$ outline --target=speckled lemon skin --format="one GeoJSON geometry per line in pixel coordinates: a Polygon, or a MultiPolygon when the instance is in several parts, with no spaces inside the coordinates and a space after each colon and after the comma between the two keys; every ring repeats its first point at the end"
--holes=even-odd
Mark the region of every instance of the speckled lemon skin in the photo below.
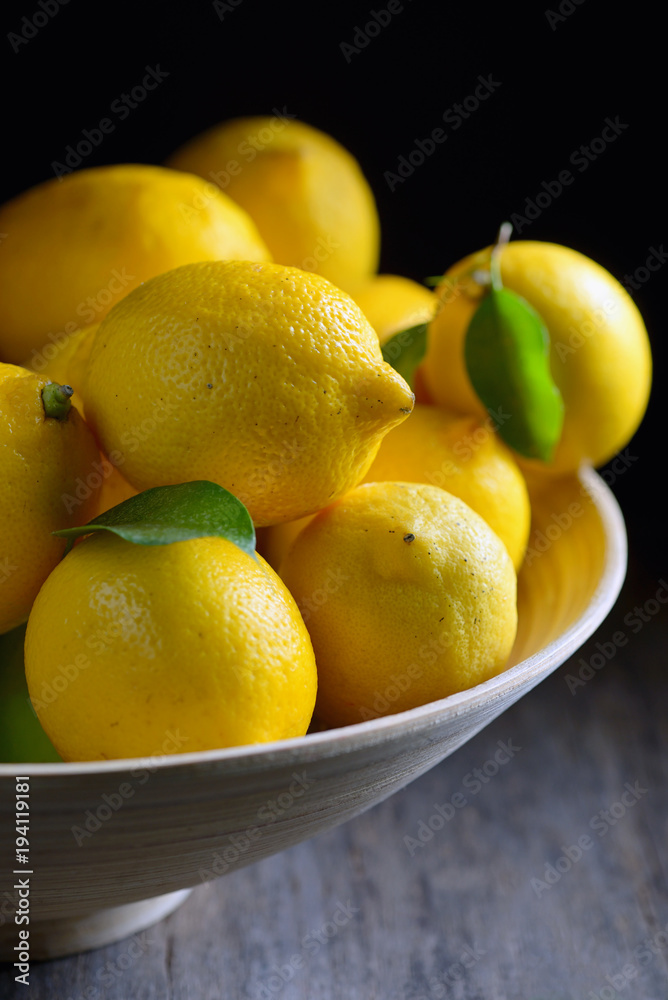
{"type": "MultiPolygon", "coordinates": [[[[363,482],[401,481],[436,485],[462,500],[485,519],[506,545],[516,570],[521,566],[526,548],[531,520],[531,510],[527,486],[511,451],[501,442],[489,420],[455,415],[439,407],[417,404],[411,416],[386,435],[363,482]]],[[[287,550],[309,519],[307,518],[270,527],[264,540],[266,558],[278,570],[287,550]]]]}
{"type": "Polygon", "coordinates": [[[491,421],[472,417],[458,417],[436,406],[416,405],[411,417],[385,437],[374,461],[365,478],[366,482],[398,480],[435,485],[459,498],[483,518],[506,545],[516,570],[522,563],[529,533],[531,513],[527,486],[510,449],[506,447],[495,432],[491,421]]]}
{"type": "Polygon", "coordinates": [[[353,300],[322,277],[280,265],[232,261],[187,265],[149,281],[118,304],[100,326],[92,347],[86,387],[87,415],[106,454],[121,454],[123,475],[137,489],[201,479],[214,480],[244,501],[257,525],[273,524],[315,512],[362,480],[385,433],[406,418],[413,408],[413,393],[398,373],[383,361],[377,336],[353,300]]]}
{"type": "Polygon", "coordinates": [[[76,493],[80,480],[86,481],[94,471],[99,455],[93,436],[77,411],[72,407],[65,421],[46,417],[40,392],[49,381],[17,366],[0,363],[0,561],[0,634],[25,621],[41,585],[62,556],[66,542],[53,536],[52,531],[85,523],[94,515],[99,489],[99,483],[76,493]]]}
{"type": "Polygon", "coordinates": [[[122,164],[86,169],[37,185],[0,207],[0,231],[10,234],[3,247],[0,275],[0,359],[22,364],[51,353],[54,340],[57,345],[83,326],[101,319],[116,302],[148,278],[192,261],[224,259],[267,260],[272,258],[248,214],[214,185],[190,174],[151,165],[122,164]]]}
{"type": "Polygon", "coordinates": [[[505,546],[482,518],[457,498],[436,487],[404,483],[377,483],[362,485],[312,519],[298,537],[283,561],[281,574],[302,611],[313,642],[320,679],[315,716],[327,726],[340,726],[409,709],[476,685],[504,670],[517,629],[516,574],[505,546]]]}
{"type": "Polygon", "coordinates": [[[98,760],[165,753],[197,751],[304,735],[310,722],[318,683],[311,641],[294,602],[281,580],[260,557],[254,558],[223,538],[205,538],[158,546],[135,545],[108,534],[89,536],[66,556],[43,585],[28,621],[25,654],[29,693],[42,725],[64,760],[98,760]]]}

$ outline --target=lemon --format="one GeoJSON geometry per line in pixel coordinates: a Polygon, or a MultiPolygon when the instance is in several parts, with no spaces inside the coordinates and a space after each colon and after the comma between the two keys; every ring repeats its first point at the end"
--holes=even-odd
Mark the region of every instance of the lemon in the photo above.
{"type": "Polygon", "coordinates": [[[412,280],[401,276],[390,274],[381,274],[376,276],[354,293],[354,298],[375,330],[382,346],[396,333],[431,320],[438,305],[438,300],[432,291],[412,280]]]}
{"type": "Polygon", "coordinates": [[[41,585],[62,556],[66,542],[51,535],[52,531],[85,523],[93,516],[99,485],[86,489],[83,499],[76,498],[77,487],[92,473],[99,454],[93,436],[77,411],[72,408],[63,417],[47,416],[42,395],[48,381],[20,367],[0,363],[0,522],[5,526],[0,544],[0,634],[8,631],[25,620],[41,585]]]}
{"type": "Polygon", "coordinates": [[[205,183],[201,178],[157,166],[123,164],[87,169],[36,186],[0,208],[0,231],[8,234],[2,248],[2,267],[0,271],[0,356],[7,362],[40,364],[53,359],[77,330],[102,318],[114,303],[148,278],[185,263],[226,258],[269,260],[269,253],[249,216],[214,185],[205,183]]]}
{"type": "Polygon", "coordinates": [[[489,421],[473,417],[458,417],[438,407],[417,405],[411,417],[385,437],[374,461],[365,478],[365,482],[397,480],[435,485],[459,498],[481,516],[504,542],[516,569],[521,566],[528,539],[531,516],[529,496],[526,484],[512,453],[497,436],[489,421]]]}
{"type": "MultiPolygon", "coordinates": [[[[511,451],[502,443],[489,424],[475,417],[460,417],[438,407],[416,404],[411,416],[385,436],[363,482],[400,481],[435,485],[461,499],[485,520],[506,545],[516,570],[521,566],[529,535],[531,513],[528,489],[511,451]]],[[[278,570],[289,547],[310,518],[268,527],[264,545],[265,558],[278,570]]]]}
{"type": "Polygon", "coordinates": [[[31,699],[44,728],[64,760],[97,760],[156,754],[171,734],[173,750],[187,752],[264,742],[302,735],[308,728],[316,695],[317,677],[311,641],[293,600],[279,578],[260,557],[255,558],[223,538],[211,537],[155,546],[134,545],[112,534],[90,535],[66,556],[43,585],[29,618],[25,650],[26,675],[31,699]]]}
{"type": "Polygon", "coordinates": [[[93,341],[99,325],[96,323],[76,331],[66,341],[61,350],[57,351],[48,359],[40,355],[34,357],[30,366],[32,370],[43,377],[56,382],[69,385],[74,389],[72,405],[85,417],[83,393],[88,362],[93,341]]]}
{"type": "MultiPolygon", "coordinates": [[[[551,339],[550,364],[553,379],[561,392],[565,409],[563,432],[552,461],[547,468],[560,473],[577,470],[582,460],[600,467],[631,439],[646,409],[651,383],[651,357],[647,332],[637,307],[622,285],[605,269],[577,251],[555,244],[530,241],[509,242],[500,253],[502,285],[523,297],[543,318],[551,339]]],[[[480,299],[481,289],[471,274],[489,268],[490,247],[459,262],[446,273],[446,281],[439,286],[440,308],[429,328],[427,353],[421,370],[433,401],[464,414],[486,414],[474,391],[465,368],[463,349],[465,333],[480,299]]]]}
{"type": "Polygon", "coordinates": [[[282,562],[281,575],[299,605],[311,635],[318,669],[317,718],[329,726],[340,726],[406,710],[471,687],[501,672],[507,663],[517,628],[516,575],[505,546],[482,518],[461,501],[435,486],[401,483],[363,484],[318,514],[302,531],[282,562]]]}
{"type": "Polygon", "coordinates": [[[119,469],[102,456],[103,480],[92,519],[133,496],[137,495],[138,490],[125,480],[119,469]]]}
{"type": "Polygon", "coordinates": [[[116,456],[125,478],[138,489],[202,479],[217,482],[242,500],[259,526],[312,514],[358,483],[367,471],[383,435],[411,412],[414,397],[404,380],[383,360],[375,333],[350,297],[319,276],[279,265],[242,262],[210,262],[185,266],[146,282],[117,305],[100,325],[91,353],[86,387],[87,415],[106,454],[116,456]]]}
{"type": "Polygon", "coordinates": [[[227,121],[196,137],[172,155],[168,162],[170,166],[192,172],[216,183],[252,217],[276,262],[319,273],[349,292],[366,281],[377,269],[379,250],[379,223],[373,194],[355,158],[335,140],[316,128],[295,120],[257,116],[227,121]]]}
{"type": "MultiPolygon", "coordinates": [[[[93,341],[99,324],[94,324],[78,331],[69,338],[62,351],[44,365],[39,360],[35,366],[43,377],[71,386],[74,390],[72,404],[85,418],[85,410],[83,392],[86,382],[86,372],[93,341]]],[[[86,488],[91,484],[98,490],[90,517],[92,519],[128,498],[137,494],[137,490],[126,481],[121,472],[106,456],[101,455],[99,464],[88,477],[86,488]],[[101,488],[97,487],[101,479],[101,488]]]]}

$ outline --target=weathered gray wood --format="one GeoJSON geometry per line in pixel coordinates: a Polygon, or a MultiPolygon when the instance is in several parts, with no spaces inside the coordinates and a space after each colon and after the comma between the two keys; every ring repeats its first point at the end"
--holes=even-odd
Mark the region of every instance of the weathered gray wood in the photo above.
{"type": "Polygon", "coordinates": [[[668,616],[664,609],[634,634],[623,618],[654,595],[659,582],[632,572],[612,615],[575,657],[455,754],[382,804],[342,826],[197,890],[175,915],[136,938],[87,954],[33,966],[30,989],[14,984],[11,969],[0,970],[0,997],[11,1000],[217,1000],[268,996],[291,1000],[432,1000],[440,996],[466,1000],[588,1000],[615,996],[610,980],[636,968],[637,976],[618,993],[636,1000],[665,1000],[668,989],[668,889],[668,786],[666,768],[668,681],[665,675],[668,616]],[[469,800],[412,858],[404,841],[464,784],[467,775],[493,758],[499,739],[523,747],[475,794],[464,788],[469,800]],[[618,629],[630,642],[573,695],[566,682],[618,629]],[[549,889],[537,895],[530,883],[582,836],[589,834],[594,845],[549,889]],[[592,817],[619,801],[625,782],[648,789],[602,837],[589,827],[592,817]],[[475,954],[470,969],[455,965],[467,948],[475,954]],[[634,953],[646,941],[656,950],[634,953]]]}

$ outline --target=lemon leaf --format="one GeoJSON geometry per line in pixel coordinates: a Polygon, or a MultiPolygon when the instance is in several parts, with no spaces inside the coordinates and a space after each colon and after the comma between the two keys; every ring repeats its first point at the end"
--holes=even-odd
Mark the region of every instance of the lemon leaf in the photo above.
{"type": "Polygon", "coordinates": [[[382,347],[383,359],[395,369],[404,379],[413,390],[413,382],[416,370],[422,361],[426,352],[428,324],[422,323],[398,332],[389,339],[382,347]]]}
{"type": "Polygon", "coordinates": [[[68,539],[67,553],[74,543],[74,539],[98,531],[109,531],[134,544],[149,545],[163,545],[194,538],[218,536],[226,539],[254,557],[255,549],[255,530],[249,512],[239,499],[219,485],[208,481],[195,481],[182,484],[154,487],[126,500],[98,516],[86,525],[54,531],[54,535],[68,539]]]}
{"type": "Polygon", "coordinates": [[[471,382],[477,394],[487,409],[496,411],[500,408],[505,417],[500,423],[498,431],[503,440],[521,455],[549,462],[562,433],[564,410],[561,394],[552,378],[549,361],[549,334],[541,317],[525,299],[506,288],[492,288],[483,298],[468,327],[464,345],[465,360],[471,382]]]}

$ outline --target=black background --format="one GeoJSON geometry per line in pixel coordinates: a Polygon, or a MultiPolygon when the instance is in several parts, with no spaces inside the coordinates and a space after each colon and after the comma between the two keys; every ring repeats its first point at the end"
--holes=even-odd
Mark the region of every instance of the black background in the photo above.
{"type": "MultiPolygon", "coordinates": [[[[3,200],[54,175],[52,165],[108,114],[113,101],[140,83],[149,65],[170,74],[123,122],[112,114],[116,127],[81,166],[127,161],[159,163],[184,140],[225,118],[282,109],[330,133],[357,156],[376,195],[383,231],[381,269],[420,278],[439,273],[462,256],[491,242],[500,222],[518,212],[565,168],[574,173],[575,181],[517,236],[566,244],[594,258],[620,279],[644,265],[652,247],[668,246],[668,231],[661,201],[665,158],[660,42],[663,32],[641,4],[623,7],[620,14],[597,0],[526,5],[440,4],[403,0],[402,10],[356,54],[342,50],[386,3],[261,3],[256,0],[234,0],[236,6],[203,2],[106,4],[69,0],[29,41],[12,45],[9,35],[29,32],[23,19],[43,10],[33,0],[5,8],[0,36],[3,70],[3,200]],[[384,175],[442,123],[443,113],[473,93],[479,77],[491,75],[501,85],[407,180],[391,192],[384,175]],[[572,153],[602,134],[606,118],[618,119],[628,126],[583,173],[569,162],[572,153]]],[[[665,571],[663,477],[664,291],[668,268],[662,268],[633,293],[649,329],[656,366],[653,395],[648,413],[628,452],[635,459],[613,485],[627,519],[633,557],[656,578],[665,571]]]]}

